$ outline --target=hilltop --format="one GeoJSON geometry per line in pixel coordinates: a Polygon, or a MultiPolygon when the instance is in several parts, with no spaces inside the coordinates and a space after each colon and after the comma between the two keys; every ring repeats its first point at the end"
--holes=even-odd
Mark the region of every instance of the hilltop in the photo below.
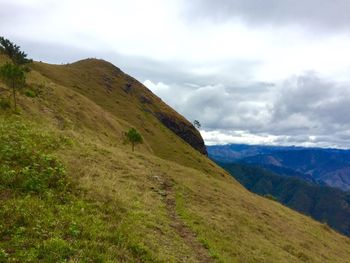
{"type": "MultiPolygon", "coordinates": [[[[168,106],[139,82],[108,62],[94,59],[88,59],[65,65],[54,65],[34,61],[27,78],[27,85],[18,98],[19,114],[14,114],[8,109],[0,109],[0,143],[5,146],[0,152],[1,167],[0,210],[0,261],[56,262],[66,260],[86,262],[331,262],[346,262],[350,255],[350,240],[334,231],[328,227],[277,203],[248,191],[206,156],[206,150],[201,136],[191,123],[168,106]],[[124,145],[123,133],[133,126],[143,135],[145,143],[138,146],[133,153],[128,145],[124,145]]],[[[0,58],[0,66],[9,59],[3,54],[0,58]]],[[[5,100],[9,94],[5,90],[0,95],[5,100]]]]}

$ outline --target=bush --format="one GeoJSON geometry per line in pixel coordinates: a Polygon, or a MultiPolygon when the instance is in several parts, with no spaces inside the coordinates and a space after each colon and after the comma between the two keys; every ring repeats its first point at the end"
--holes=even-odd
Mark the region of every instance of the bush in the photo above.
{"type": "Polygon", "coordinates": [[[33,90],[29,89],[26,89],[24,93],[27,97],[31,97],[32,98],[37,97],[37,93],[33,90]]]}
{"type": "Polygon", "coordinates": [[[6,110],[11,108],[11,105],[9,100],[7,99],[1,98],[0,101],[0,107],[2,110],[6,110]]]}

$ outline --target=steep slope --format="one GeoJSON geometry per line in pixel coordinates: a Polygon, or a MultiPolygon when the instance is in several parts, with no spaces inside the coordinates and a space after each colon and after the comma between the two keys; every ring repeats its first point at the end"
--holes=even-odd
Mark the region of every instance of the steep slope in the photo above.
{"type": "MultiPolygon", "coordinates": [[[[94,59],[86,59],[72,64],[57,66],[41,63],[35,63],[34,68],[57,83],[73,89],[93,100],[103,108],[112,113],[117,113],[119,117],[136,126],[143,129],[145,136],[150,140],[155,136],[147,136],[152,134],[152,125],[160,126],[156,119],[197,150],[204,154],[207,154],[203,140],[198,132],[193,125],[169,107],[150,91],[140,83],[133,78],[123,73],[120,69],[105,61],[94,59]],[[147,122],[143,121],[143,117],[148,117],[147,122]]],[[[169,138],[165,138],[164,143],[161,136],[156,142],[151,141],[156,145],[162,144],[168,153],[171,149],[166,147],[169,138]]],[[[164,157],[160,151],[159,153],[163,158],[164,157]]],[[[156,150],[160,147],[154,147],[156,150]]]]}
{"type": "MultiPolygon", "coordinates": [[[[1,174],[0,201],[0,258],[20,262],[56,261],[109,262],[301,262],[346,262],[350,255],[350,240],[324,225],[274,202],[250,193],[204,155],[190,145],[174,133],[174,128],[167,128],[156,114],[162,112],[178,123],[190,124],[143,87],[147,99],[149,95],[152,103],[143,103],[138,88],[128,91],[125,80],[126,76],[104,61],[88,60],[68,65],[50,65],[36,62],[28,77],[28,90],[34,91],[37,96],[25,96],[26,92],[19,96],[20,115],[14,115],[9,111],[1,110],[1,142],[8,146],[0,155],[7,164],[0,163],[2,171],[7,172],[1,174]],[[123,144],[123,132],[134,125],[145,137],[145,143],[133,153],[128,145],[123,144]],[[34,177],[41,187],[38,192],[32,191],[26,182],[34,177]],[[13,156],[22,156],[21,150],[30,158],[19,164],[13,156]],[[47,175],[52,176],[52,168],[58,180],[47,184],[47,175]],[[13,180],[6,175],[15,174],[20,180],[13,180]],[[38,159],[45,170],[34,164],[38,159]],[[16,134],[25,126],[25,132],[16,134]],[[28,167],[28,160],[34,163],[28,167]],[[110,87],[106,84],[112,79],[110,87]]],[[[141,87],[134,79],[130,87],[141,87]]]]}
{"type": "Polygon", "coordinates": [[[260,195],[269,195],[273,196],[280,202],[295,210],[310,216],[321,222],[325,223],[342,233],[350,236],[350,194],[335,188],[324,186],[320,186],[316,184],[306,182],[297,178],[281,176],[261,168],[250,165],[234,163],[223,163],[220,165],[229,172],[243,185],[249,190],[260,195]]]}

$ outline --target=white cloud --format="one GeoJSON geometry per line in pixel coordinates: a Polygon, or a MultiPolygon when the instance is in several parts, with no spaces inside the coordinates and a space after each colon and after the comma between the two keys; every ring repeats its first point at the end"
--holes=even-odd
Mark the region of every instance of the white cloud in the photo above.
{"type": "Polygon", "coordinates": [[[297,6],[293,0],[286,1],[268,0],[261,6],[262,1],[226,0],[213,1],[155,0],[146,1],[138,0],[123,1],[107,0],[94,1],[90,0],[0,0],[0,32],[20,45],[35,59],[59,63],[86,57],[105,58],[137,78],[165,101],[190,120],[199,119],[207,132],[204,136],[208,143],[215,141],[214,136],[218,137],[217,142],[247,142],[332,145],[348,145],[350,117],[349,113],[350,54],[348,50],[350,43],[348,12],[350,8],[348,1],[340,0],[335,4],[320,5],[314,0],[297,6]],[[304,12],[311,8],[315,13],[304,12]],[[318,74],[304,73],[312,71],[318,74]],[[244,136],[239,132],[244,130],[244,136]]]}
{"type": "MultiPolygon", "coordinates": [[[[182,1],[171,0],[167,1],[156,0],[148,1],[135,0],[125,1],[117,1],[105,0],[97,1],[87,0],[64,1],[52,0],[43,1],[7,0],[0,0],[0,4],[6,9],[10,9],[11,21],[7,22],[10,16],[5,16],[6,20],[1,21],[0,28],[3,34],[16,39],[68,45],[88,50],[92,53],[113,52],[130,56],[142,56],[160,61],[179,62],[185,66],[188,72],[198,75],[219,74],[230,64],[238,61],[243,65],[245,61],[259,61],[259,67],[253,66],[253,71],[243,75],[257,81],[271,81],[280,80],[294,74],[312,69],[321,73],[345,76],[344,67],[349,66],[349,56],[347,50],[350,43],[349,36],[340,32],[336,35],[312,35],[309,31],[303,30],[303,26],[297,27],[293,26],[254,28],[236,20],[223,23],[213,23],[206,21],[199,23],[189,23],[183,20],[182,12],[187,5],[182,1]]],[[[230,72],[237,78],[243,73],[230,72]]]]}
{"type": "Polygon", "coordinates": [[[239,143],[257,145],[274,145],[278,137],[277,136],[267,135],[257,135],[244,131],[238,131],[230,132],[230,133],[218,131],[219,130],[213,131],[209,131],[201,130],[201,134],[204,139],[205,140],[207,145],[213,145],[235,143],[239,143]]]}
{"type": "Polygon", "coordinates": [[[153,92],[159,94],[160,94],[164,92],[169,92],[170,87],[162,82],[154,83],[153,82],[149,80],[145,80],[143,84],[147,87],[153,92]]]}

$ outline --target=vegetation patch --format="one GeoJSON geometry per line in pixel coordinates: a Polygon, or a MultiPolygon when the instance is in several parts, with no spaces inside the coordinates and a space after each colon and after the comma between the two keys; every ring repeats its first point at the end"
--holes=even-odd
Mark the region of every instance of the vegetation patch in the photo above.
{"type": "Polygon", "coordinates": [[[17,262],[60,262],[70,260],[89,262],[124,261],[133,261],[154,262],[154,259],[148,250],[140,243],[128,237],[128,233],[123,230],[120,224],[122,211],[116,209],[111,205],[105,204],[88,199],[79,189],[73,187],[62,164],[53,154],[57,150],[69,146],[69,140],[53,133],[44,132],[16,116],[0,119],[0,122],[0,228],[0,262],[12,261],[17,262]]]}
{"type": "Polygon", "coordinates": [[[14,120],[15,121],[0,121],[0,143],[2,147],[0,149],[0,189],[10,189],[22,194],[29,193],[35,193],[41,195],[55,192],[63,194],[66,184],[64,167],[54,156],[48,153],[58,148],[63,140],[53,138],[45,134],[36,131],[23,122],[14,120]]]}
{"type": "Polygon", "coordinates": [[[3,110],[7,110],[11,108],[11,104],[9,100],[9,99],[4,98],[0,98],[0,109],[3,110]]]}
{"type": "Polygon", "coordinates": [[[37,92],[32,89],[29,89],[29,88],[24,91],[25,96],[32,98],[34,98],[38,96],[37,92]]]}

